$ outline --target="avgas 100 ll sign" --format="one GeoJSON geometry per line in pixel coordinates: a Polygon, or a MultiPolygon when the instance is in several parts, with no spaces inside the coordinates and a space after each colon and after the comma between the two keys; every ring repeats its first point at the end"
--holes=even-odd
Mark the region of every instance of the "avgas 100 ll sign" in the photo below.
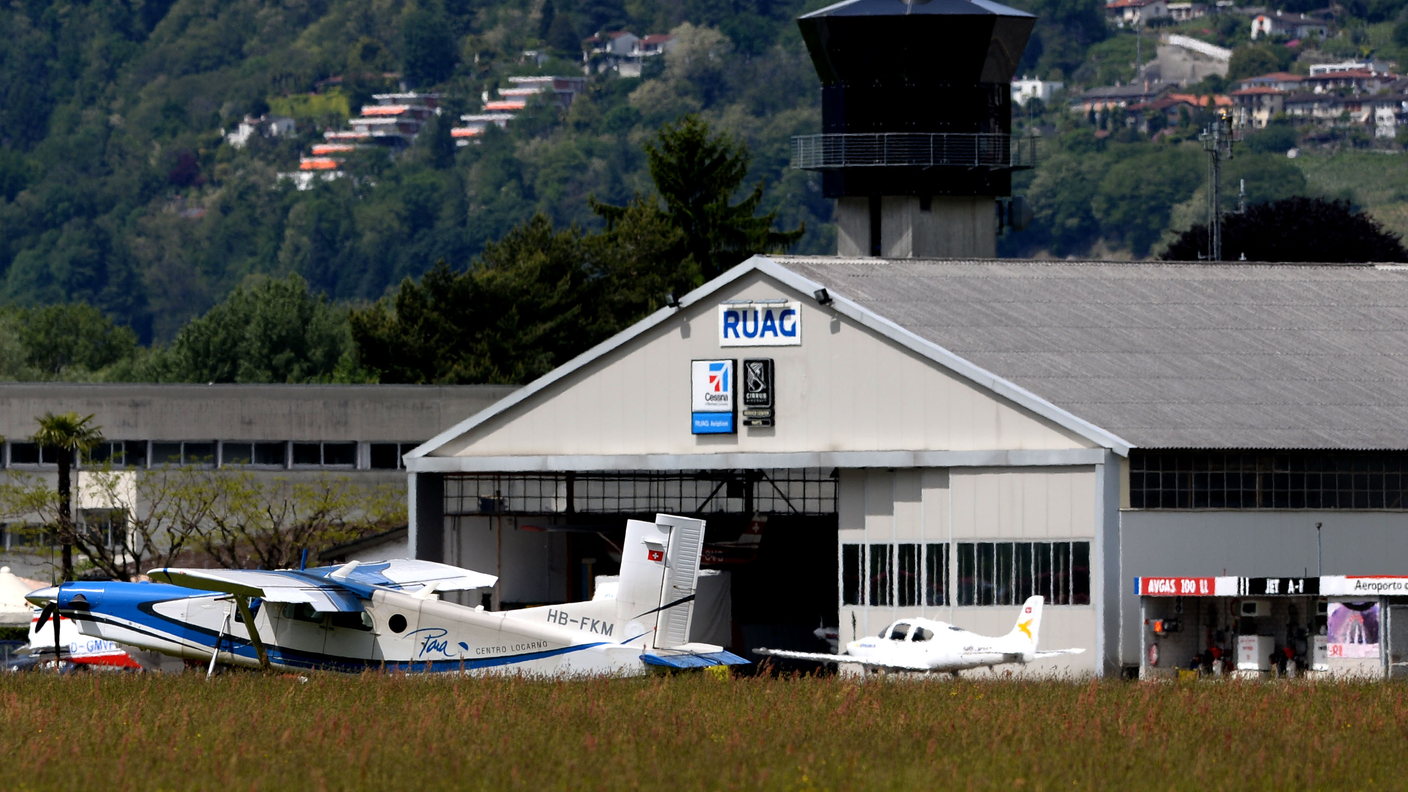
{"type": "Polygon", "coordinates": [[[802,336],[801,307],[799,302],[778,300],[750,302],[742,301],[719,304],[719,342],[721,347],[777,346],[800,345],[802,336]]]}

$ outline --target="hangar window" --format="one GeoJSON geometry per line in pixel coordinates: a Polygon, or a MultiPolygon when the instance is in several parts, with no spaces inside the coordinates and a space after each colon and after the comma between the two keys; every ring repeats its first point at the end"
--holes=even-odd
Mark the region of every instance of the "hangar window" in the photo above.
{"type": "Polygon", "coordinates": [[[750,513],[754,514],[829,515],[836,512],[837,470],[815,469],[756,469],[667,472],[637,471],[508,475],[459,474],[445,476],[445,512],[448,517],[491,513],[536,515],[559,513],[654,514],[658,512],[681,514],[750,513]]]}
{"type": "Polygon", "coordinates": [[[369,445],[369,465],[372,470],[385,469],[389,470],[404,469],[403,455],[421,444],[416,442],[388,443],[380,443],[374,442],[369,445]]]}
{"type": "Polygon", "coordinates": [[[870,544],[869,549],[869,559],[867,585],[867,605],[891,606],[894,600],[892,586],[894,563],[894,546],[887,544],[870,544]]]}
{"type": "Polygon", "coordinates": [[[1292,453],[1135,451],[1129,457],[1130,508],[1139,509],[1331,509],[1408,510],[1408,454],[1400,452],[1330,453],[1309,451],[1292,453]]]}
{"type": "Polygon", "coordinates": [[[948,605],[948,543],[919,544],[915,543],[873,543],[869,544],[843,544],[841,548],[842,604],[849,605],[892,606],[908,607],[948,605]]]}
{"type": "Polygon", "coordinates": [[[1033,595],[1042,595],[1049,605],[1085,605],[1090,601],[1089,542],[975,542],[958,544],[957,605],[1016,605],[1033,595]]]}
{"type": "Polygon", "coordinates": [[[150,460],[153,467],[186,465],[212,467],[215,463],[215,455],[216,443],[209,441],[172,441],[168,442],[152,442],[151,447],[151,455],[150,460]]]}

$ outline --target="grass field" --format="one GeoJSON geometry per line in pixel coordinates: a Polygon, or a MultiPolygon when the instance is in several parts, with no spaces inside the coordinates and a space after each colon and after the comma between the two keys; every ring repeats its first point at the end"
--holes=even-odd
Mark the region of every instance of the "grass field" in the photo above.
{"type": "Polygon", "coordinates": [[[1316,789],[1403,788],[1408,733],[1408,687],[1386,684],[892,682],[855,683],[835,678],[719,679],[703,676],[574,682],[313,675],[308,680],[233,673],[210,682],[195,674],[64,677],[29,675],[0,679],[3,755],[9,759],[0,788],[24,790],[172,789],[405,790],[474,789],[1316,789]]]}

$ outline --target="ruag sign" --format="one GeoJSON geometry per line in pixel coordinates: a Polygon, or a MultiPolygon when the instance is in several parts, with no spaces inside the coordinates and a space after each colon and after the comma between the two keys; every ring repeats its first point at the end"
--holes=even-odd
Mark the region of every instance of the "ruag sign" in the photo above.
{"type": "Polygon", "coordinates": [[[777,346],[801,345],[801,303],[784,300],[757,301],[731,301],[719,305],[719,339],[721,347],[777,346]]]}
{"type": "Polygon", "coordinates": [[[692,434],[731,434],[736,432],[735,417],[735,396],[737,388],[736,364],[735,360],[695,360],[691,362],[692,412],[692,434]]]}

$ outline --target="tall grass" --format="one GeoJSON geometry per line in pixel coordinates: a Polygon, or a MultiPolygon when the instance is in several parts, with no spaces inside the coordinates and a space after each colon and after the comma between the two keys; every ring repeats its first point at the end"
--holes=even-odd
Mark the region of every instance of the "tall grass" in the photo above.
{"type": "Polygon", "coordinates": [[[7,789],[288,789],[292,790],[585,789],[1252,789],[1402,787],[1402,756],[1408,745],[1408,688],[1395,684],[1185,684],[851,681],[834,678],[719,679],[698,675],[627,680],[556,682],[504,679],[310,676],[307,681],[239,672],[207,682],[199,675],[20,676],[0,679],[0,745],[9,761],[0,787],[7,789]]]}

